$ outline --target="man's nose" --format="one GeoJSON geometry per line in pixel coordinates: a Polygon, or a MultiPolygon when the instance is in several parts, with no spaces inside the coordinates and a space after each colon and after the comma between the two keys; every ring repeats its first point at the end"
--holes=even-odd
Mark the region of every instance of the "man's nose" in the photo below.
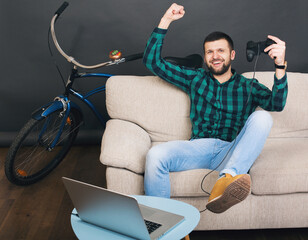
{"type": "Polygon", "coordinates": [[[214,51],[213,54],[213,58],[215,59],[219,57],[219,53],[216,51],[214,51]]]}

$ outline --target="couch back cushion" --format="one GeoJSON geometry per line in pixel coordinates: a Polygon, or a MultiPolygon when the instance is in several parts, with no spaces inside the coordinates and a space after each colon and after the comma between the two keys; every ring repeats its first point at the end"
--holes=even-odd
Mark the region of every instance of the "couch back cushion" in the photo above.
{"type": "MultiPolygon", "coordinates": [[[[191,134],[191,125],[189,116],[190,106],[190,100],[186,93],[174,86],[155,76],[114,76],[107,81],[106,102],[108,113],[111,118],[126,120],[137,124],[148,132],[153,142],[161,142],[182,139],[189,139],[191,134]]],[[[274,123],[270,137],[308,137],[308,73],[292,73],[287,73],[288,79],[288,95],[286,107],[282,112],[272,112],[274,123]]],[[[261,83],[271,89],[273,84],[273,80],[274,72],[257,72],[255,77],[261,83]]],[[[252,78],[253,72],[247,72],[242,75],[252,78]]]]}
{"type": "Polygon", "coordinates": [[[182,139],[189,139],[191,134],[191,126],[189,114],[190,110],[190,100],[185,92],[155,76],[115,76],[108,79],[106,86],[106,103],[108,114],[112,118],[130,121],[140,126],[148,132],[153,142],[161,142],[182,139]]]}
{"type": "MultiPolygon", "coordinates": [[[[308,73],[297,73],[287,72],[288,86],[288,94],[286,106],[282,112],[271,112],[274,122],[270,135],[270,137],[308,137],[308,73]]],[[[270,89],[272,89],[274,72],[256,72],[255,78],[270,89]]],[[[253,74],[252,72],[248,72],[243,74],[245,77],[252,78],[253,74]]]]}

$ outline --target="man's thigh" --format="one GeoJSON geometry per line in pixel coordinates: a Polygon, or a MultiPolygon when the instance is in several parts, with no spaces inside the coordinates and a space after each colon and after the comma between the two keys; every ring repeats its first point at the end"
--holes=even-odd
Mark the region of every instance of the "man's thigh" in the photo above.
{"type": "Polygon", "coordinates": [[[172,141],[171,141],[154,146],[149,152],[147,158],[147,162],[150,161],[155,164],[158,164],[169,170],[171,172],[181,171],[195,169],[210,168],[212,159],[217,155],[217,142],[221,140],[213,139],[206,139],[201,139],[172,141]]]}

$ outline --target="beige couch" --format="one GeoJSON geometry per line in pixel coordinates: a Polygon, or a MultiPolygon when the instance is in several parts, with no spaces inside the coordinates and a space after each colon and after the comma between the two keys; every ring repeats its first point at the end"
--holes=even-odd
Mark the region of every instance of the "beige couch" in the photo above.
{"type": "MultiPolygon", "coordinates": [[[[195,230],[242,229],[275,228],[287,228],[308,227],[308,74],[289,72],[288,77],[289,91],[287,103],[284,111],[279,113],[271,113],[275,122],[263,151],[252,167],[250,172],[252,180],[252,192],[245,201],[238,204],[221,214],[216,214],[206,211],[201,214],[200,223],[195,230]]],[[[107,188],[129,194],[144,194],[143,181],[146,154],[152,146],[166,141],[190,138],[191,130],[189,115],[190,102],[188,97],[184,92],[155,76],[138,77],[134,76],[117,76],[109,79],[107,83],[106,100],[108,112],[111,118],[108,122],[102,141],[100,161],[107,166],[107,188]]],[[[210,170],[202,169],[188,171],[170,173],[172,198],[191,204],[200,210],[204,209],[207,201],[207,195],[199,188],[203,176],[210,170]]],[[[257,72],[256,77],[260,82],[271,88],[273,81],[273,72],[257,72]]],[[[217,172],[213,172],[205,181],[204,188],[210,192],[217,178],[217,172]]],[[[252,73],[244,73],[245,76],[252,77],[252,73]]]]}

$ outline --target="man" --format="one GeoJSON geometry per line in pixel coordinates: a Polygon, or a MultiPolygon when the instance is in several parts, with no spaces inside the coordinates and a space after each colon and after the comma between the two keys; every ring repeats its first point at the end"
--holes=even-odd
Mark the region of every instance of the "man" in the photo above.
{"type": "Polygon", "coordinates": [[[186,92],[189,96],[191,101],[191,109],[190,116],[192,124],[192,138],[188,141],[172,141],[152,147],[147,155],[144,185],[146,195],[151,195],[165,197],[170,197],[170,191],[169,172],[204,168],[218,170],[220,176],[213,188],[207,204],[207,209],[216,213],[220,213],[243,200],[249,195],[251,182],[248,172],[253,163],[261,152],[272,125],[272,119],[267,111],[254,111],[259,106],[268,111],[282,111],[286,103],[287,91],[287,81],[285,69],[285,43],[276,37],[272,36],[267,36],[276,42],[265,49],[269,56],[274,60],[276,68],[272,92],[254,79],[248,79],[236,73],[231,67],[231,63],[235,58],[232,39],[226,34],[219,32],[215,32],[207,36],[204,42],[204,61],[209,71],[200,68],[196,70],[171,64],[161,58],[161,51],[164,37],[171,22],[181,18],[185,15],[184,7],[173,3],[163,16],[158,26],[153,32],[148,42],[144,55],[144,64],[155,74],[186,92]]]}

